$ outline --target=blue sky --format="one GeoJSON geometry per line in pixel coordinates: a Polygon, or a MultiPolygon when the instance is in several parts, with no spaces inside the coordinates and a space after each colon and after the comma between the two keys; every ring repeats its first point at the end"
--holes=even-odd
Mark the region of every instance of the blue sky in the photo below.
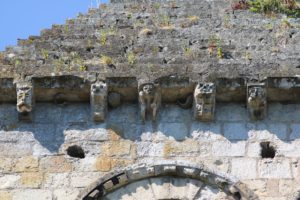
{"type": "MultiPolygon", "coordinates": [[[[12,45],[16,45],[17,39],[26,39],[30,35],[39,35],[41,29],[50,28],[52,24],[63,24],[66,19],[76,17],[77,13],[80,12],[86,13],[89,7],[96,7],[97,0],[3,0],[0,4],[0,22],[1,26],[0,33],[0,51],[4,50],[6,46],[12,45]]],[[[102,0],[101,3],[107,3],[109,0],[102,0]]]]}

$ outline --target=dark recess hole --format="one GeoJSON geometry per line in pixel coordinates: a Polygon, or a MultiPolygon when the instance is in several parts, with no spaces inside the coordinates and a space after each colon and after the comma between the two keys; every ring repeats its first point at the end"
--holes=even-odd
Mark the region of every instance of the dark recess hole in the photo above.
{"type": "Polygon", "coordinates": [[[238,192],[236,192],[234,194],[233,193],[234,199],[238,200],[242,200],[240,199],[242,198],[240,193],[238,192]]]}
{"type": "Polygon", "coordinates": [[[80,146],[76,145],[75,145],[68,147],[67,152],[67,153],[70,157],[79,158],[85,158],[85,154],[83,150],[80,146]]]}
{"type": "Polygon", "coordinates": [[[270,142],[263,142],[260,144],[261,148],[261,157],[264,158],[274,158],[275,156],[276,151],[274,147],[270,145],[270,142]]]}

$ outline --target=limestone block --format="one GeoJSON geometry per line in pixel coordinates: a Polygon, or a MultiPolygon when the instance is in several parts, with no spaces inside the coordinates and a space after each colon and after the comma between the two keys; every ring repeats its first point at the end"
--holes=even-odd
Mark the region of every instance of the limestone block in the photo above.
{"type": "Polygon", "coordinates": [[[15,191],[13,195],[13,200],[52,200],[52,194],[50,190],[34,189],[30,189],[32,190],[25,190],[15,191]]]}
{"type": "Polygon", "coordinates": [[[70,178],[71,174],[69,173],[46,173],[45,176],[44,187],[47,188],[68,188],[70,185],[70,178]]]}
{"type": "Polygon", "coordinates": [[[101,149],[102,155],[113,156],[118,156],[122,157],[123,156],[129,156],[131,153],[132,146],[134,145],[131,141],[127,140],[122,140],[118,141],[115,141],[103,144],[101,147],[101,149]]]}
{"type": "Polygon", "coordinates": [[[17,159],[16,163],[13,168],[13,171],[18,172],[34,172],[38,170],[39,162],[38,164],[38,159],[32,156],[27,156],[17,159]]]}
{"type": "Polygon", "coordinates": [[[181,108],[175,105],[168,105],[168,104],[163,106],[159,115],[160,122],[167,123],[179,123],[192,121],[192,117],[190,111],[190,110],[181,109],[181,108]]]}
{"type": "Polygon", "coordinates": [[[212,155],[221,157],[222,156],[230,156],[228,157],[235,156],[243,156],[245,155],[245,151],[246,143],[242,141],[237,142],[235,143],[231,143],[228,141],[217,141],[212,144],[212,155]]]}
{"type": "Polygon", "coordinates": [[[300,190],[300,184],[299,180],[289,179],[283,179],[279,180],[279,193],[283,196],[288,196],[295,193],[300,190]]]}
{"type": "Polygon", "coordinates": [[[271,197],[276,197],[281,196],[279,192],[279,180],[277,179],[269,179],[267,182],[267,188],[268,196],[271,197]]]}
{"type": "Polygon", "coordinates": [[[238,104],[234,103],[229,104],[221,103],[217,105],[216,114],[216,120],[219,121],[234,122],[245,121],[248,119],[247,112],[247,111],[244,104],[238,104]]]}
{"type": "Polygon", "coordinates": [[[255,129],[255,125],[250,123],[225,123],[224,126],[224,136],[229,140],[247,140],[248,138],[248,132],[255,129]]]}
{"type": "Polygon", "coordinates": [[[11,171],[13,164],[13,159],[11,158],[4,157],[0,156],[0,173],[6,172],[6,173],[10,171],[11,171]]]}
{"type": "Polygon", "coordinates": [[[67,160],[64,156],[49,156],[51,157],[46,157],[41,159],[40,164],[40,170],[43,172],[47,172],[51,173],[55,172],[60,173],[65,172],[69,172],[73,170],[73,168],[72,164],[68,161],[67,160]]]}
{"type": "Polygon", "coordinates": [[[0,146],[0,156],[18,157],[19,156],[27,156],[32,155],[33,149],[33,143],[2,143],[0,146]]]}
{"type": "Polygon", "coordinates": [[[39,188],[41,185],[43,181],[43,173],[35,172],[30,172],[28,173],[22,173],[21,176],[21,182],[23,187],[30,188],[39,188]]]}
{"type": "Polygon", "coordinates": [[[83,188],[87,187],[94,182],[98,180],[99,180],[100,177],[104,175],[100,172],[81,172],[79,173],[72,173],[70,177],[70,183],[71,187],[78,188],[83,188]]]}
{"type": "Polygon", "coordinates": [[[155,198],[155,197],[151,189],[149,189],[150,185],[150,183],[148,179],[144,180],[143,180],[136,182],[134,182],[126,186],[125,189],[128,191],[133,191],[130,194],[132,199],[139,199],[141,198],[141,194],[143,194],[143,198],[151,200],[154,200],[155,198]]]}
{"type": "Polygon", "coordinates": [[[176,156],[194,156],[198,155],[200,150],[199,145],[200,147],[199,142],[192,140],[189,139],[182,142],[172,141],[167,141],[164,146],[164,155],[165,157],[176,156]]]}
{"type": "Polygon", "coordinates": [[[266,131],[270,132],[270,134],[274,134],[274,137],[278,138],[282,140],[286,140],[287,138],[287,131],[288,129],[287,124],[283,123],[278,123],[280,122],[274,123],[266,122],[268,123],[259,123],[257,126],[257,130],[266,131]]]}
{"type": "Polygon", "coordinates": [[[103,127],[92,127],[86,130],[65,130],[64,133],[65,138],[65,142],[69,142],[84,141],[88,140],[91,141],[97,141],[99,142],[108,140],[108,131],[103,127]]]}
{"type": "Polygon", "coordinates": [[[164,135],[168,137],[172,138],[176,140],[183,140],[186,138],[187,138],[189,131],[187,124],[183,123],[159,123],[158,129],[158,133],[159,132],[164,135]]]}
{"type": "Polygon", "coordinates": [[[299,139],[300,137],[300,124],[291,124],[290,128],[291,126],[291,132],[290,139],[292,140],[299,139]]]}
{"type": "Polygon", "coordinates": [[[0,175],[0,189],[10,189],[17,188],[20,184],[20,177],[21,179],[20,175],[0,175]]]}
{"type": "Polygon", "coordinates": [[[249,142],[248,144],[247,153],[248,157],[260,158],[261,156],[261,147],[259,142],[249,142]]]}
{"type": "Polygon", "coordinates": [[[216,87],[214,83],[198,83],[194,91],[194,99],[193,104],[194,118],[201,121],[210,121],[214,120],[215,111],[216,93],[216,87]]]}
{"type": "Polygon", "coordinates": [[[97,158],[94,165],[95,165],[95,170],[103,172],[107,172],[111,170],[112,166],[112,159],[109,157],[105,156],[101,156],[97,158]]]}
{"type": "Polygon", "coordinates": [[[231,174],[232,174],[242,180],[249,179],[256,179],[257,176],[256,167],[257,164],[256,159],[246,158],[234,158],[233,160],[232,158],[231,174]]]}
{"type": "Polygon", "coordinates": [[[76,199],[79,194],[79,190],[75,188],[66,188],[64,189],[58,189],[54,190],[53,195],[54,199],[57,200],[76,200],[76,199]]]}
{"type": "Polygon", "coordinates": [[[261,197],[266,196],[267,194],[267,181],[258,179],[254,180],[245,180],[242,182],[246,183],[247,187],[249,187],[249,189],[250,189],[256,194],[261,197]]]}
{"type": "Polygon", "coordinates": [[[12,194],[10,192],[6,191],[0,191],[0,199],[3,200],[12,200],[12,194]]]}
{"type": "Polygon", "coordinates": [[[162,143],[143,142],[142,142],[138,142],[137,145],[137,156],[140,157],[163,157],[164,153],[164,144],[162,143]]]}
{"type": "Polygon", "coordinates": [[[209,142],[224,138],[221,134],[221,124],[217,122],[215,123],[205,123],[193,122],[191,128],[190,133],[191,131],[191,137],[194,139],[202,141],[209,141],[209,142]]]}
{"type": "Polygon", "coordinates": [[[274,160],[268,159],[262,159],[264,160],[260,160],[258,164],[258,169],[259,177],[262,178],[279,178],[277,179],[284,178],[292,178],[290,162],[288,159],[281,159],[283,160],[277,159],[272,159],[274,160]]]}

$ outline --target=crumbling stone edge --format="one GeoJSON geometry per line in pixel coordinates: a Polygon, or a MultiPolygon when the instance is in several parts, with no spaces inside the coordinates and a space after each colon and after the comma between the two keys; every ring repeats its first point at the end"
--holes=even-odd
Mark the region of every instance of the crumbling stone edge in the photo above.
{"type": "Polygon", "coordinates": [[[239,195],[241,199],[254,200],[260,199],[244,184],[234,177],[224,173],[209,169],[202,164],[195,164],[185,161],[179,161],[162,160],[160,161],[155,161],[151,163],[145,163],[137,164],[129,166],[124,169],[119,169],[109,173],[105,175],[97,181],[93,183],[80,193],[77,199],[82,200],[100,199],[105,195],[121,187],[126,185],[140,180],[149,178],[153,177],[168,176],[189,178],[199,180],[209,185],[217,187],[229,195],[234,197],[239,195]]]}

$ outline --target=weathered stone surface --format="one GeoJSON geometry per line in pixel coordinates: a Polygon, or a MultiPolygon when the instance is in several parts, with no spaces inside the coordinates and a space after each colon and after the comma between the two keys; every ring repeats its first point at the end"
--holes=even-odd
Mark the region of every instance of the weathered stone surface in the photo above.
{"type": "Polygon", "coordinates": [[[16,163],[13,168],[13,171],[18,172],[33,172],[38,170],[39,164],[38,159],[34,157],[30,156],[25,156],[27,157],[23,157],[17,160],[16,163]]]}
{"type": "Polygon", "coordinates": [[[280,159],[272,160],[268,159],[264,159],[258,162],[258,169],[259,177],[264,178],[282,178],[280,179],[288,178],[292,178],[290,162],[286,159],[280,159]]]}
{"type": "Polygon", "coordinates": [[[21,176],[21,182],[23,187],[32,188],[38,188],[42,185],[43,181],[43,173],[37,172],[30,172],[28,173],[22,173],[21,176]]]}
{"type": "Polygon", "coordinates": [[[64,172],[68,172],[72,171],[73,167],[71,163],[63,156],[52,156],[54,157],[49,157],[41,159],[40,164],[40,170],[43,172],[47,172],[52,173],[54,172],[59,173],[64,172]]]}
{"type": "Polygon", "coordinates": [[[53,198],[57,200],[75,200],[79,194],[79,190],[74,188],[75,189],[71,188],[73,189],[66,188],[68,189],[60,189],[54,190],[53,194],[53,198]]]}
{"type": "Polygon", "coordinates": [[[239,178],[244,180],[249,179],[256,179],[257,177],[257,172],[256,174],[257,169],[256,164],[257,166],[257,162],[255,159],[247,158],[235,158],[232,160],[231,173],[239,178]]]}
{"type": "Polygon", "coordinates": [[[12,200],[12,194],[10,192],[6,191],[0,191],[0,199],[3,200],[12,200]]]}
{"type": "Polygon", "coordinates": [[[13,195],[13,199],[16,200],[51,200],[52,198],[52,196],[51,191],[47,190],[35,189],[31,189],[33,190],[25,190],[15,191],[13,195]]]}
{"type": "Polygon", "coordinates": [[[20,175],[0,175],[0,189],[11,189],[16,188],[20,185],[19,181],[20,183],[20,175]]]}
{"type": "Polygon", "coordinates": [[[246,145],[245,142],[241,142],[231,143],[227,141],[216,141],[218,142],[213,142],[212,147],[212,155],[215,156],[244,156],[245,154],[245,149],[246,145]]]}

